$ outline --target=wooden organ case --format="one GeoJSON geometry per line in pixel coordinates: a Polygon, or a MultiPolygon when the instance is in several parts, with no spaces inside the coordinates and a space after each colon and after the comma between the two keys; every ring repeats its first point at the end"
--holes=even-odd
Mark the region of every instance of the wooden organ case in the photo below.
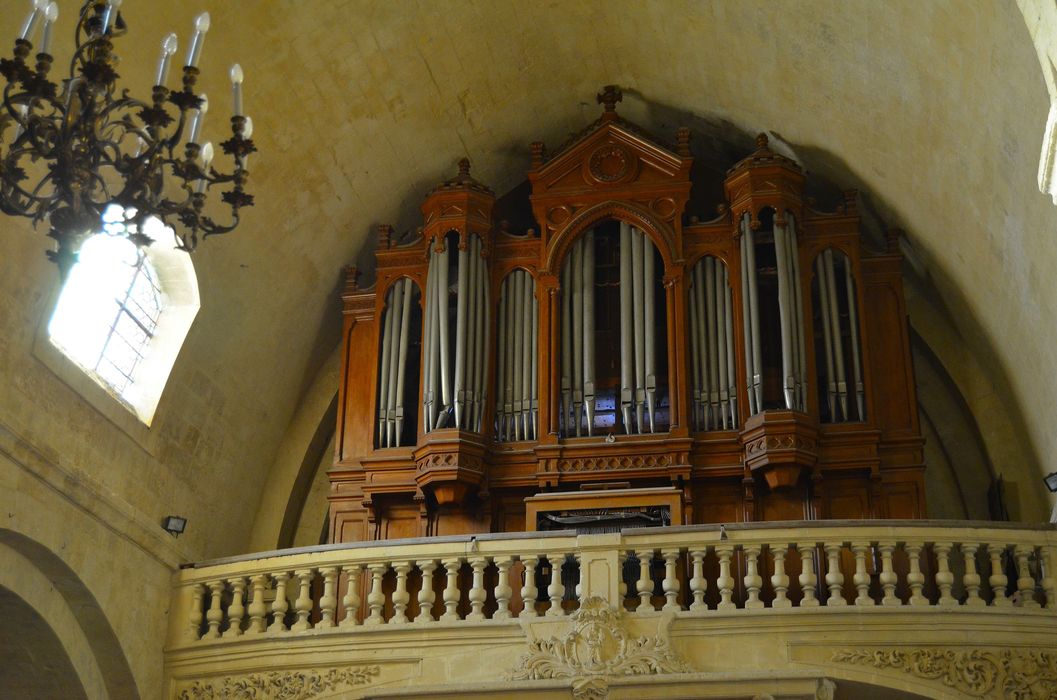
{"type": "MultiPolygon", "coordinates": [[[[375,287],[360,290],[355,270],[348,269],[335,464],[330,473],[330,540],[336,542],[537,528],[525,518],[527,498],[620,483],[633,492],[678,491],[676,522],[695,523],[838,518],[924,518],[923,452],[895,234],[883,252],[869,252],[861,243],[854,191],[832,212],[816,211],[803,197],[805,176],[797,163],[772,151],[762,134],[753,153],[728,170],[718,217],[705,223],[684,215],[691,189],[690,132],[680,128],[675,145],[665,145],[617,115],[620,91],[609,86],[599,95],[603,116],[550,157],[540,142],[531,145],[530,204],[539,228],[515,235],[494,222],[495,193],[471,177],[465,160],[457,176],[432,189],[422,206],[422,233],[409,243],[394,242],[391,227],[379,227],[375,287]]],[[[620,489],[597,491],[599,504],[620,501],[620,489]]]]}

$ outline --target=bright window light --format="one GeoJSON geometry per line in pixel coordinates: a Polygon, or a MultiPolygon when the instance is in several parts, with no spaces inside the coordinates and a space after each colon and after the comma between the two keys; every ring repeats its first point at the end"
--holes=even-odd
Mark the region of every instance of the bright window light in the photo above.
{"type": "Polygon", "coordinates": [[[113,205],[103,215],[103,231],[86,240],[63,288],[48,327],[51,342],[113,393],[132,403],[131,392],[143,359],[149,352],[163,309],[163,299],[155,271],[144,253],[126,238],[125,211],[113,205]]]}

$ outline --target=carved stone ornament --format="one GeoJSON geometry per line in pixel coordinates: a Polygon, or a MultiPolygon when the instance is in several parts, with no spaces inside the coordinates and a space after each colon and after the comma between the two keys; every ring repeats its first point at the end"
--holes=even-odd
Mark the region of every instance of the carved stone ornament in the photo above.
{"type": "Polygon", "coordinates": [[[1039,700],[1057,697],[1057,650],[1022,649],[980,650],[960,650],[941,648],[917,648],[913,649],[859,649],[834,652],[830,660],[834,662],[863,665],[881,669],[895,669],[924,679],[939,681],[949,688],[972,697],[1017,700],[1039,700]]]}
{"type": "Polygon", "coordinates": [[[507,677],[512,680],[573,679],[573,696],[579,700],[598,700],[608,697],[608,679],[616,676],[684,673],[693,670],[670,649],[666,638],[660,635],[632,637],[622,623],[620,612],[611,608],[604,598],[593,596],[584,600],[579,609],[570,617],[572,629],[565,636],[536,640],[530,644],[528,653],[522,656],[507,677]]]}
{"type": "Polygon", "coordinates": [[[322,671],[276,671],[225,677],[206,681],[195,681],[183,689],[178,696],[179,700],[306,700],[320,695],[370,683],[381,671],[377,664],[322,671]]]}

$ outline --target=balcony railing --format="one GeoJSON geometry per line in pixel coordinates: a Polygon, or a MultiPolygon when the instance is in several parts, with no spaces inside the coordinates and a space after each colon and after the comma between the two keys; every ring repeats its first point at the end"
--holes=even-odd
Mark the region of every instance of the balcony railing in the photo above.
{"type": "Polygon", "coordinates": [[[745,614],[778,614],[783,610],[876,608],[904,612],[934,608],[968,611],[992,609],[1027,615],[1051,615],[1057,612],[1057,591],[1053,569],[1057,556],[1057,533],[1051,527],[1023,528],[993,523],[908,521],[834,521],[635,529],[612,534],[578,536],[571,532],[468,536],[331,545],[246,556],[192,565],[176,575],[174,610],[183,611],[182,624],[175,625],[169,648],[216,644],[259,635],[272,639],[376,627],[455,625],[570,615],[587,597],[600,597],[632,617],[670,611],[678,617],[703,618],[745,614]]]}

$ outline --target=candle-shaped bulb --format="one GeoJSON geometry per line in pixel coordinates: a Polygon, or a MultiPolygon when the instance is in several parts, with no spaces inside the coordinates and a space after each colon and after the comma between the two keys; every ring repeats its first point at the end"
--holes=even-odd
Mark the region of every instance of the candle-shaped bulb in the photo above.
{"type": "Polygon", "coordinates": [[[46,10],[47,4],[47,0],[33,0],[30,11],[23,23],[20,30],[19,39],[24,40],[31,41],[32,34],[39,20],[46,10]]]}
{"type": "Polygon", "coordinates": [[[122,0],[107,0],[106,6],[104,11],[102,25],[103,29],[102,30],[104,34],[111,29],[116,20],[117,12],[122,3],[122,0]]]}
{"type": "Polygon", "coordinates": [[[197,67],[201,52],[202,44],[204,40],[204,35],[208,30],[210,26],[210,17],[208,12],[204,12],[195,19],[194,27],[194,31],[188,51],[186,65],[188,66],[197,67]]]}
{"type": "Polygon", "coordinates": [[[237,63],[230,68],[230,78],[232,83],[233,101],[234,116],[243,116],[242,85],[244,77],[243,71],[240,65],[237,63]]]}
{"type": "Polygon", "coordinates": [[[155,85],[163,86],[167,81],[172,55],[176,52],[178,44],[176,33],[169,33],[163,40],[161,44],[161,53],[159,59],[155,85]]]}
{"type": "Polygon", "coordinates": [[[58,17],[59,9],[56,2],[50,2],[44,12],[44,25],[40,49],[40,53],[48,54],[50,51],[50,45],[52,41],[53,29],[54,24],[58,17]]]}
{"type": "MultiPolygon", "coordinates": [[[[200,156],[202,171],[208,176],[209,171],[214,152],[212,142],[208,142],[201,147],[200,156]]],[[[199,193],[204,193],[208,182],[206,177],[198,179],[195,190],[199,193]]]]}
{"type": "Polygon", "coordinates": [[[243,138],[248,139],[252,137],[253,129],[253,122],[251,117],[246,116],[244,126],[242,132],[243,138]]]}
{"type": "Polygon", "coordinates": [[[203,122],[208,109],[208,99],[204,92],[201,96],[202,102],[192,118],[188,142],[193,143],[198,143],[198,139],[200,135],[203,122]]]}

